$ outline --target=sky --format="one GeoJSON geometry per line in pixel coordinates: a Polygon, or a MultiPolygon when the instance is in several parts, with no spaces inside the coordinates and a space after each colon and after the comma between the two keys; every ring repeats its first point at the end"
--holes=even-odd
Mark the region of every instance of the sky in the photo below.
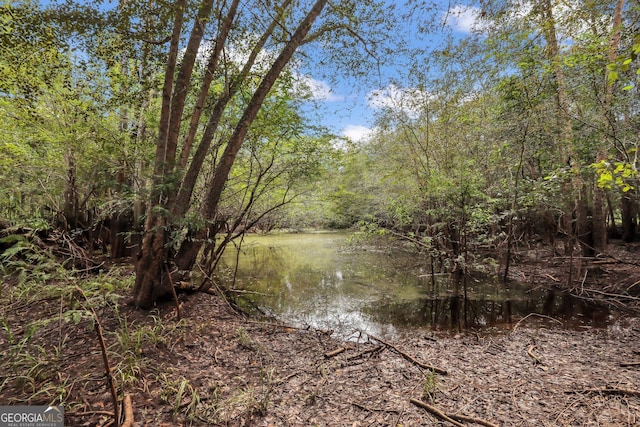
{"type": "MultiPolygon", "coordinates": [[[[319,122],[336,135],[348,138],[355,142],[365,140],[374,130],[375,113],[381,109],[408,97],[415,97],[416,93],[409,87],[401,87],[396,84],[386,83],[386,86],[364,87],[360,84],[354,84],[353,79],[339,79],[333,84],[314,76],[313,71],[301,71],[299,78],[311,89],[313,102],[303,107],[303,112],[320,116],[319,122]]],[[[435,15],[440,27],[454,36],[463,37],[469,34],[477,23],[480,10],[474,6],[469,6],[462,0],[431,0],[437,9],[435,15]]],[[[408,72],[402,69],[396,69],[392,66],[385,66],[384,74],[394,77],[394,81],[400,79],[408,72]]],[[[117,4],[117,0],[103,0],[104,8],[111,8],[117,4]]],[[[430,34],[431,42],[437,44],[442,35],[430,34]]],[[[61,1],[41,0],[41,4],[46,5],[61,1]]],[[[400,2],[389,0],[391,4],[400,7],[400,2]]],[[[384,76],[380,81],[384,83],[384,76]]]]}
{"type": "MultiPolygon", "coordinates": [[[[326,81],[314,79],[313,71],[301,77],[310,88],[315,102],[322,117],[322,125],[327,126],[334,134],[348,138],[355,142],[359,142],[365,139],[374,132],[375,125],[374,121],[376,112],[407,96],[416,96],[411,88],[403,87],[389,83],[384,87],[375,87],[363,88],[349,80],[343,80],[333,84],[326,81]]],[[[437,14],[442,26],[449,30],[453,36],[463,37],[469,34],[478,22],[479,8],[457,4],[447,1],[438,1],[439,10],[437,14]]],[[[406,74],[406,70],[395,70],[391,67],[386,67],[385,73],[392,75],[397,79],[406,74]]],[[[438,43],[438,34],[433,34],[434,43],[438,43]]]]}

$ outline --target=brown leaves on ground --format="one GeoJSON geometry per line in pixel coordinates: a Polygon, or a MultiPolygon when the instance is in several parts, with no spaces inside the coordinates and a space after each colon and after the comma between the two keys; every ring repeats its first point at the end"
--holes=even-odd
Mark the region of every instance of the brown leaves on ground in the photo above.
{"type": "MultiPolygon", "coordinates": [[[[631,426],[640,422],[640,396],[623,392],[640,389],[640,367],[620,365],[640,360],[640,321],[631,318],[621,319],[606,329],[574,331],[544,328],[535,317],[527,318],[515,328],[476,333],[383,337],[397,349],[426,364],[445,369],[449,374],[440,376],[418,366],[388,346],[363,337],[357,342],[344,342],[323,331],[297,329],[247,320],[235,313],[218,297],[203,294],[184,297],[182,321],[175,318],[171,304],[150,313],[137,311],[122,304],[107,305],[98,311],[109,348],[110,362],[119,393],[132,395],[137,426],[370,426],[410,426],[435,424],[440,420],[410,402],[411,398],[422,400],[448,414],[465,415],[503,426],[572,426],[576,425],[631,426]],[[346,350],[326,357],[331,352],[342,347],[346,350]]],[[[90,320],[50,322],[40,328],[28,346],[21,349],[15,345],[28,332],[19,326],[44,314],[62,310],[60,301],[51,301],[37,309],[23,305],[18,312],[5,313],[7,327],[0,334],[2,367],[12,366],[13,372],[0,372],[0,404],[42,404],[63,402],[69,426],[109,425],[111,405],[98,345],[90,320]],[[31,356],[20,358],[15,352],[19,350],[31,356]]]]}

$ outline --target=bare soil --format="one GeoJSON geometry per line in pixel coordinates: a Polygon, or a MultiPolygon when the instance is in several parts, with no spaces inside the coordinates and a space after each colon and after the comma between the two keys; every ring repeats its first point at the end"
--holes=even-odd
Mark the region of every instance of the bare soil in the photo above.
{"type": "MultiPolygon", "coordinates": [[[[294,328],[272,321],[250,320],[233,309],[220,296],[203,294],[180,295],[182,319],[178,319],[172,302],[143,313],[126,304],[126,297],[97,309],[119,398],[131,396],[135,426],[392,426],[453,425],[417,404],[423,402],[449,415],[473,417],[474,422],[454,418],[462,425],[539,426],[632,426],[640,424],[640,322],[638,315],[640,268],[636,261],[637,246],[616,246],[611,257],[593,260],[567,259],[548,251],[523,253],[511,274],[533,285],[567,287],[568,264],[582,273],[572,280],[573,294],[611,304],[622,312],[607,328],[567,330],[547,318],[531,315],[501,329],[423,333],[394,338],[363,336],[346,343],[327,331],[294,328]],[[427,365],[447,372],[436,374],[427,365]]],[[[64,404],[67,426],[115,426],[112,401],[94,321],[88,317],[74,318],[71,311],[79,307],[62,299],[5,304],[2,309],[5,326],[0,333],[0,362],[11,371],[0,371],[0,404],[64,404]],[[40,326],[27,347],[15,344],[30,333],[25,326],[43,318],[56,318],[60,319],[40,326]]]]}

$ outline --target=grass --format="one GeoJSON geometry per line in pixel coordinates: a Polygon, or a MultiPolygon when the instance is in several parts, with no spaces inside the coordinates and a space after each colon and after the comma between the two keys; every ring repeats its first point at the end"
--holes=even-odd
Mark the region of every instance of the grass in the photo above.
{"type": "Polygon", "coordinates": [[[424,400],[435,401],[435,394],[438,389],[438,381],[437,374],[432,371],[428,371],[425,375],[423,382],[422,393],[424,400]]]}
{"type": "Polygon", "coordinates": [[[0,400],[12,404],[61,404],[70,412],[83,412],[94,409],[112,410],[105,379],[105,370],[95,329],[96,315],[102,326],[111,373],[120,399],[125,392],[140,396],[142,391],[158,398],[169,406],[175,419],[184,419],[189,424],[215,425],[267,412],[277,383],[277,373],[271,365],[272,357],[260,342],[254,338],[246,328],[240,326],[232,337],[248,354],[259,370],[256,377],[247,376],[242,386],[232,388],[221,383],[200,384],[187,374],[175,375],[172,360],[174,348],[194,335],[206,335],[212,325],[204,324],[189,328],[186,319],[165,321],[158,310],[147,315],[128,311],[121,301],[123,295],[132,288],[134,277],[127,267],[111,267],[105,272],[89,276],[86,271],[69,270],[49,251],[27,239],[17,238],[10,249],[0,253],[0,272],[5,278],[0,295],[0,400]]]}
{"type": "MultiPolygon", "coordinates": [[[[121,293],[132,285],[133,278],[122,269],[114,268],[107,274],[89,275],[64,268],[62,264],[35,236],[11,235],[1,239],[6,248],[0,255],[0,270],[4,278],[0,301],[0,345],[3,349],[0,358],[0,399],[15,403],[63,404],[68,402],[75,384],[65,372],[64,363],[73,363],[65,353],[69,340],[85,334],[88,347],[93,349],[97,341],[93,328],[94,318],[88,306],[101,313],[115,313],[117,318],[123,319],[117,309],[121,293]],[[80,298],[77,290],[79,286],[87,298],[80,298]]],[[[155,326],[142,328],[122,328],[115,335],[122,339],[113,344],[114,361],[116,365],[115,375],[119,384],[126,385],[136,384],[145,362],[140,356],[139,348],[150,340],[153,344],[159,342],[160,326],[156,319],[155,326]],[[139,351],[129,351],[137,346],[139,351]]],[[[97,367],[87,375],[100,375],[97,367]]]]}

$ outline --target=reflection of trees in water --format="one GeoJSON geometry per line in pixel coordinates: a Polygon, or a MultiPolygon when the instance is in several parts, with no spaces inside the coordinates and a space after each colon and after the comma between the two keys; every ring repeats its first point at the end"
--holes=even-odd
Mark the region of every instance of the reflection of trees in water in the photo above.
{"type": "Polygon", "coordinates": [[[562,320],[567,327],[573,327],[586,323],[595,326],[604,326],[610,313],[607,308],[575,297],[571,295],[551,290],[543,290],[529,293],[528,298],[482,299],[465,298],[463,294],[454,290],[451,295],[442,297],[435,291],[430,296],[414,301],[391,302],[387,301],[377,305],[368,307],[367,311],[376,321],[407,326],[427,326],[435,330],[448,330],[459,331],[469,328],[487,327],[511,324],[532,313],[536,313],[562,320]]]}

